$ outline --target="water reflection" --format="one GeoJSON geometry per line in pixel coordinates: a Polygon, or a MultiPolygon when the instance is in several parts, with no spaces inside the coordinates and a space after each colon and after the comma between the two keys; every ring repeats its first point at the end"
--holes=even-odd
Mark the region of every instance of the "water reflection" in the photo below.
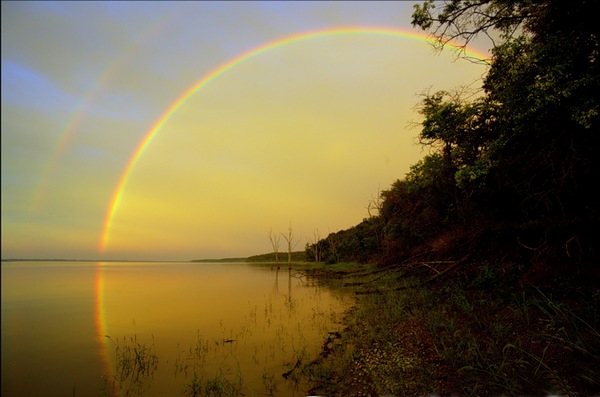
{"type": "Polygon", "coordinates": [[[328,332],[337,330],[342,313],[352,303],[349,298],[338,292],[312,285],[294,269],[276,269],[240,264],[138,263],[99,263],[60,264],[46,263],[2,265],[2,396],[59,395],[97,395],[198,395],[211,390],[226,395],[304,395],[304,385],[284,380],[282,375],[301,359],[316,356],[328,332]]]}
{"type": "Polygon", "coordinates": [[[103,371],[103,378],[105,381],[103,388],[107,390],[116,390],[116,386],[114,382],[114,374],[112,370],[115,366],[114,358],[110,359],[113,356],[111,348],[114,347],[109,345],[110,339],[106,324],[106,317],[104,305],[104,267],[102,262],[95,263],[95,280],[94,284],[95,298],[95,312],[96,336],[99,348],[98,353],[101,360],[103,371]]]}
{"type": "MultiPolygon", "coordinates": [[[[288,292],[287,296],[291,299],[292,285],[292,269],[289,269],[286,271],[287,275],[287,292],[288,292]]],[[[279,276],[280,270],[278,267],[275,271],[276,275],[275,276],[275,282],[273,291],[275,295],[280,295],[279,290],[279,276]]],[[[298,279],[301,281],[302,283],[302,279],[298,279]]]]}
{"type": "Polygon", "coordinates": [[[91,395],[89,391],[98,392],[102,386],[101,375],[103,371],[99,357],[96,337],[94,288],[95,280],[94,268],[88,264],[62,263],[10,263],[2,262],[2,396],[40,396],[91,395]]]}

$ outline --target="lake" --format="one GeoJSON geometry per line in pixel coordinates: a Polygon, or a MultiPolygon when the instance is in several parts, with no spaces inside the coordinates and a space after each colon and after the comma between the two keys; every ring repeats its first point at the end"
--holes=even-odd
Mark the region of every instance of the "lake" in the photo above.
{"type": "Polygon", "coordinates": [[[301,360],[305,363],[316,357],[329,333],[341,331],[343,314],[353,303],[352,297],[339,289],[323,286],[309,279],[299,270],[239,263],[127,262],[2,262],[2,376],[1,389],[3,397],[40,396],[170,396],[203,395],[207,393],[290,396],[306,396],[307,384],[281,376],[301,360]]]}

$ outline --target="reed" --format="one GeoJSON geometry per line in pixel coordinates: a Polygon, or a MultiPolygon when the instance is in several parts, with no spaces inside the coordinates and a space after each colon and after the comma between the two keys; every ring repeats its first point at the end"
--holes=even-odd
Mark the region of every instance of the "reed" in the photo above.
{"type": "Polygon", "coordinates": [[[159,361],[157,356],[153,335],[151,344],[142,343],[137,341],[137,335],[133,335],[128,340],[125,336],[120,340],[113,341],[110,337],[106,337],[115,343],[116,361],[114,375],[110,375],[105,381],[105,385],[103,390],[103,394],[109,396],[127,396],[142,395],[151,385],[151,381],[158,366],[159,361]]]}

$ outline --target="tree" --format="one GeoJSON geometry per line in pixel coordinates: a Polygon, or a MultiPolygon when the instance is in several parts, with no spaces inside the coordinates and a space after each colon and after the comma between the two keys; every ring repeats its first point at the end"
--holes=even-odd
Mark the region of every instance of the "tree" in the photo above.
{"type": "Polygon", "coordinates": [[[412,25],[417,26],[430,33],[436,39],[440,48],[451,42],[466,50],[469,43],[480,35],[487,37],[494,47],[504,44],[515,36],[532,27],[534,19],[542,13],[544,9],[551,0],[543,1],[489,0],[455,0],[439,1],[429,0],[420,5],[415,5],[412,17],[412,25]]]}
{"type": "Polygon", "coordinates": [[[272,229],[270,229],[268,236],[275,254],[276,263],[278,268],[279,268],[279,261],[278,257],[280,242],[280,236],[272,231],[272,229]]]}
{"type": "Polygon", "coordinates": [[[313,238],[308,238],[309,242],[308,249],[310,249],[313,253],[314,259],[316,263],[322,262],[321,261],[322,254],[321,249],[321,244],[319,232],[318,228],[313,231],[313,238]]]}
{"type": "Polygon", "coordinates": [[[378,187],[377,195],[375,196],[372,195],[366,207],[369,219],[370,218],[377,215],[373,213],[379,214],[381,210],[382,203],[381,192],[381,191],[378,187]]]}
{"type": "MultiPolygon", "coordinates": [[[[544,259],[537,252],[535,260],[556,259],[573,262],[595,264],[600,244],[600,196],[595,186],[600,177],[600,133],[598,125],[600,110],[600,30],[595,11],[597,1],[525,0],[450,0],[446,1],[428,1],[414,7],[413,25],[421,27],[438,41],[440,51],[449,41],[464,48],[479,35],[488,36],[494,45],[487,75],[477,96],[447,91],[424,95],[419,111],[423,117],[419,138],[421,143],[431,147],[430,154],[414,165],[404,179],[394,183],[390,189],[381,193],[381,206],[372,200],[367,207],[369,218],[354,227],[336,234],[339,238],[336,250],[342,260],[372,261],[383,257],[385,263],[397,263],[419,255],[435,255],[439,253],[460,255],[458,250],[485,249],[522,254],[522,247],[544,247],[544,259]],[[577,241],[578,255],[572,255],[573,241],[577,241]],[[377,217],[371,212],[379,206],[377,217]]],[[[321,247],[324,258],[331,245],[325,244],[321,247]]]]}
{"type": "Polygon", "coordinates": [[[285,240],[287,244],[288,250],[288,267],[291,268],[291,258],[292,252],[297,243],[297,242],[294,241],[294,236],[292,227],[290,222],[287,235],[282,233],[281,234],[285,240]]]}
{"type": "Polygon", "coordinates": [[[342,238],[343,233],[337,232],[339,233],[332,233],[330,232],[325,241],[327,248],[327,256],[325,257],[326,263],[332,264],[339,262],[339,253],[338,249],[339,243],[342,238]]]}
{"type": "MultiPolygon", "coordinates": [[[[484,96],[477,102],[462,104],[442,95],[430,97],[423,107],[425,118],[421,137],[430,144],[440,142],[443,159],[455,169],[453,174],[457,184],[468,195],[459,198],[464,208],[467,198],[478,205],[480,213],[491,213],[521,233],[526,233],[532,246],[545,245],[549,255],[558,255],[573,236],[594,235],[598,225],[600,198],[592,181],[600,180],[600,134],[598,123],[600,100],[597,94],[600,89],[600,27],[596,20],[596,1],[579,1],[451,0],[443,2],[427,1],[415,8],[413,23],[438,38],[441,46],[451,41],[465,46],[479,34],[501,38],[495,43],[490,69],[484,80],[484,96]]],[[[588,243],[587,252],[594,253],[593,240],[588,243]]]]}

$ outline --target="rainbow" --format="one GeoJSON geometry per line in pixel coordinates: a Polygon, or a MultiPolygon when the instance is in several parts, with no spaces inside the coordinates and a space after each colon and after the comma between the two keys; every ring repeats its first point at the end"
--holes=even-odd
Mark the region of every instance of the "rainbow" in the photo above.
{"type": "Polygon", "coordinates": [[[110,391],[115,389],[114,382],[113,373],[109,357],[110,357],[109,347],[107,343],[108,336],[107,331],[106,315],[104,305],[105,301],[104,292],[104,263],[100,262],[95,263],[96,270],[94,286],[95,296],[95,308],[94,313],[96,328],[96,335],[99,346],[99,354],[102,360],[103,374],[106,378],[106,385],[110,391]]]}
{"type": "Polygon", "coordinates": [[[93,85],[86,91],[79,103],[70,114],[59,134],[58,139],[40,176],[36,189],[33,194],[30,205],[30,211],[35,212],[39,211],[44,207],[47,196],[51,178],[56,171],[60,160],[65,154],[85,118],[86,114],[102,93],[113,81],[133,57],[143,49],[143,45],[149,42],[168,27],[173,24],[182,12],[180,11],[171,15],[164,16],[158,24],[151,26],[141,34],[141,40],[131,45],[112,61],[108,63],[93,85]]]}
{"type": "MultiPolygon", "coordinates": [[[[335,35],[353,35],[362,34],[371,35],[392,36],[425,42],[431,44],[439,44],[439,40],[430,36],[394,28],[351,26],[318,30],[291,35],[266,43],[241,54],[215,68],[201,78],[188,88],[165,110],[161,116],[146,133],[129,159],[119,179],[107,208],[99,241],[99,251],[102,253],[106,252],[109,240],[111,228],[131,172],[146,149],[163,126],[180,107],[198,91],[218,77],[243,62],[273,49],[300,41],[335,35]]],[[[485,61],[489,56],[479,52],[468,49],[464,49],[447,42],[446,47],[459,52],[463,52],[467,57],[485,61]]]]}
{"type": "Polygon", "coordinates": [[[58,165],[59,159],[63,157],[77,130],[82,120],[88,104],[92,103],[96,97],[100,89],[108,79],[113,67],[111,66],[102,73],[96,85],[85,94],[83,99],[72,114],[68,118],[64,127],[59,134],[59,138],[52,151],[48,161],[44,167],[32,199],[30,207],[31,211],[36,212],[41,210],[46,200],[51,177],[55,172],[58,165]]]}

